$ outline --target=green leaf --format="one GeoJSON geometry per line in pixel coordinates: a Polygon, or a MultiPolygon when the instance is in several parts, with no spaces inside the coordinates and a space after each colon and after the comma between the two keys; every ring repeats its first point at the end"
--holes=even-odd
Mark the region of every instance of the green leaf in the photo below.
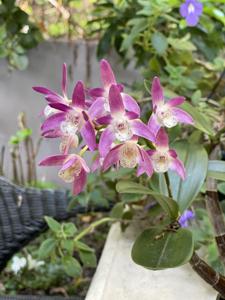
{"type": "Polygon", "coordinates": [[[198,108],[191,105],[190,103],[186,102],[182,104],[181,107],[183,109],[187,112],[193,117],[194,121],[194,126],[198,129],[211,136],[215,135],[212,125],[208,118],[198,110],[198,108]]]}
{"type": "Polygon", "coordinates": [[[61,230],[61,226],[60,223],[55,220],[51,217],[45,216],[44,218],[49,227],[52,231],[56,233],[60,231],[61,230]]]}
{"type": "Polygon", "coordinates": [[[117,219],[121,219],[123,214],[124,208],[124,203],[120,202],[120,203],[115,204],[111,211],[110,216],[113,218],[117,219]]]}
{"type": "Polygon", "coordinates": [[[95,268],[97,264],[97,261],[96,256],[94,252],[80,251],[79,250],[79,255],[81,260],[84,265],[84,266],[88,267],[95,268]]]}
{"type": "Polygon", "coordinates": [[[23,55],[20,55],[16,53],[12,53],[12,55],[11,55],[9,60],[12,65],[20,70],[25,70],[28,66],[29,61],[28,60],[27,56],[23,55]]]}
{"type": "Polygon", "coordinates": [[[168,38],[168,42],[175,50],[186,51],[192,51],[196,50],[196,48],[192,42],[190,40],[189,42],[190,34],[187,34],[185,37],[181,38],[174,38],[170,37],[168,38]]]}
{"type": "Polygon", "coordinates": [[[177,267],[186,263],[189,261],[193,253],[194,248],[194,244],[193,240],[192,233],[186,229],[182,229],[182,228],[175,232],[170,231],[166,231],[162,232],[162,230],[154,228],[155,229],[148,229],[141,233],[135,242],[132,249],[132,258],[137,264],[149,269],[154,270],[158,270],[177,267]]]}
{"type": "Polygon", "coordinates": [[[225,161],[215,160],[210,160],[208,166],[208,176],[218,180],[225,181],[225,161]]]}
{"type": "Polygon", "coordinates": [[[219,183],[218,186],[218,191],[223,194],[225,195],[225,183],[223,182],[221,183],[219,183]]]}
{"type": "Polygon", "coordinates": [[[63,231],[67,237],[73,237],[77,231],[77,230],[76,226],[72,223],[64,223],[63,226],[63,231]]]}
{"type": "Polygon", "coordinates": [[[79,241],[75,241],[74,246],[78,249],[82,251],[90,252],[94,252],[94,249],[90,248],[89,246],[84,243],[79,241]]]}
{"type": "Polygon", "coordinates": [[[62,240],[61,243],[61,247],[69,252],[70,256],[71,255],[73,254],[74,246],[74,241],[72,240],[62,240]]]}
{"type": "Polygon", "coordinates": [[[79,262],[73,257],[71,256],[66,256],[62,258],[62,263],[64,267],[65,271],[69,276],[73,277],[77,277],[81,275],[82,271],[82,269],[79,262]]]}
{"type": "Polygon", "coordinates": [[[196,144],[191,144],[186,141],[182,140],[172,144],[172,148],[176,150],[179,158],[184,164],[186,171],[187,177],[184,181],[176,174],[173,172],[169,172],[169,176],[172,192],[174,198],[177,202],[182,213],[187,209],[198,194],[199,193],[204,182],[207,174],[208,164],[208,156],[206,151],[203,146],[196,144]]]}
{"type": "Polygon", "coordinates": [[[170,217],[173,220],[177,219],[179,212],[178,214],[179,209],[177,203],[172,199],[164,195],[158,193],[152,190],[137,183],[128,181],[122,181],[118,183],[117,182],[116,188],[119,193],[125,193],[150,195],[156,200],[157,200],[163,209],[170,217]]]}
{"type": "Polygon", "coordinates": [[[152,35],[151,42],[152,40],[152,44],[157,53],[157,54],[161,55],[165,54],[166,50],[167,50],[168,46],[167,38],[161,33],[160,32],[156,32],[152,35]]]}
{"type": "Polygon", "coordinates": [[[51,238],[50,238],[46,240],[42,243],[38,254],[40,259],[43,259],[47,257],[52,253],[56,246],[56,242],[55,239],[51,238]]]}

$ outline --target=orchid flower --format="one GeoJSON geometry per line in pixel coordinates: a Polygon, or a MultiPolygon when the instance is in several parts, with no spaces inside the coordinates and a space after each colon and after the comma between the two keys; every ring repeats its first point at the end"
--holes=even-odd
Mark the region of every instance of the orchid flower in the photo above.
{"type": "Polygon", "coordinates": [[[103,171],[105,171],[109,168],[114,165],[117,167],[122,166],[120,167],[129,168],[134,168],[138,166],[137,172],[137,176],[139,176],[145,173],[150,177],[153,173],[153,169],[151,161],[146,151],[141,147],[137,144],[137,137],[134,137],[133,139],[120,144],[112,148],[106,156],[103,162],[103,171]]]}
{"type": "Polygon", "coordinates": [[[68,155],[61,155],[51,156],[40,162],[39,166],[61,166],[61,168],[58,173],[58,176],[66,182],[68,183],[72,183],[73,181],[73,194],[76,195],[83,191],[84,187],[86,183],[87,175],[90,171],[85,161],[81,156],[74,154],[70,154],[68,155]]]}
{"type": "Polygon", "coordinates": [[[160,173],[164,173],[170,170],[174,171],[184,180],[186,176],[185,171],[185,169],[183,163],[177,156],[177,154],[175,150],[171,149],[169,149],[169,143],[168,136],[165,131],[162,127],[158,132],[156,139],[155,145],[156,149],[154,150],[149,150],[147,151],[150,156],[153,167],[155,172],[160,173]]]}
{"type": "Polygon", "coordinates": [[[134,135],[140,136],[145,138],[151,141],[154,141],[154,136],[150,130],[147,125],[146,125],[139,119],[132,119],[129,114],[126,112],[120,91],[117,85],[112,84],[109,91],[109,99],[110,113],[109,117],[105,118],[106,125],[108,125],[101,135],[99,143],[99,151],[101,157],[105,157],[111,147],[112,143],[116,140],[122,142],[130,140],[134,135]]]}
{"type": "MultiPolygon", "coordinates": [[[[67,104],[69,103],[69,99],[68,99],[66,90],[67,86],[67,67],[65,63],[64,63],[62,67],[62,84],[61,82],[62,95],[60,95],[57,93],[45,87],[39,86],[32,87],[34,88],[32,89],[39,93],[45,95],[45,99],[47,100],[49,104],[52,103],[60,103],[67,104]]],[[[44,115],[47,117],[58,111],[49,105],[47,105],[44,110],[44,115]]]]}
{"type": "Polygon", "coordinates": [[[96,146],[95,130],[91,120],[85,111],[85,95],[84,86],[82,81],[78,81],[74,89],[72,97],[72,101],[70,105],[64,104],[60,102],[54,102],[49,105],[58,111],[62,111],[51,116],[43,123],[41,128],[43,136],[48,137],[62,137],[63,140],[60,146],[60,148],[64,154],[67,152],[70,146],[76,147],[78,144],[78,139],[77,134],[80,133],[86,143],[91,151],[95,150],[96,146]]]}
{"type": "Polygon", "coordinates": [[[203,4],[196,0],[186,0],[180,7],[180,12],[181,16],[185,18],[188,25],[191,26],[196,26],[202,13],[203,9],[203,4]]]}
{"type": "Polygon", "coordinates": [[[153,80],[151,91],[153,108],[153,112],[148,122],[149,129],[156,134],[161,127],[166,127],[170,128],[175,126],[179,123],[193,124],[193,118],[187,113],[183,110],[176,106],[181,105],[185,100],[185,98],[181,96],[178,96],[169,100],[169,101],[165,102],[164,97],[163,89],[157,76],[153,80]]]}
{"type": "Polygon", "coordinates": [[[107,61],[103,59],[100,63],[100,70],[102,85],[103,83],[103,88],[94,88],[89,90],[89,95],[95,99],[95,101],[93,104],[92,110],[94,110],[98,111],[98,116],[102,116],[110,112],[109,97],[109,92],[111,85],[117,85],[119,91],[120,91],[124,106],[127,111],[132,112],[135,116],[136,117],[140,117],[140,108],[136,101],[129,95],[125,93],[123,93],[123,87],[122,85],[117,83],[114,74],[110,65],[107,61]]]}

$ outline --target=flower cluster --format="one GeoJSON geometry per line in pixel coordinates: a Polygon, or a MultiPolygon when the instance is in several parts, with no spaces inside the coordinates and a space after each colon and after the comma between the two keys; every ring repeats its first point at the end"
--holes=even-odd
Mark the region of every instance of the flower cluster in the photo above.
{"type": "Polygon", "coordinates": [[[48,157],[39,164],[43,166],[61,166],[58,174],[64,181],[73,183],[73,192],[76,196],[83,190],[86,182],[87,173],[100,169],[104,171],[108,170],[111,166],[129,168],[137,168],[137,177],[145,173],[150,177],[155,172],[166,172],[170,169],[176,172],[181,178],[185,180],[185,170],[182,161],[178,158],[175,150],[169,148],[169,142],[165,127],[171,128],[180,123],[193,124],[192,117],[184,111],[178,107],[185,100],[182,96],[165,101],[163,90],[159,78],[155,77],[152,83],[151,93],[152,99],[152,113],[147,125],[140,120],[140,108],[137,102],[129,95],[125,93],[123,85],[117,82],[110,65],[106,60],[101,60],[100,65],[100,71],[102,83],[102,87],[86,89],[82,81],[77,81],[71,98],[68,97],[66,89],[67,83],[67,73],[66,64],[63,65],[62,80],[62,95],[44,87],[33,87],[34,90],[44,95],[47,105],[43,112],[45,119],[41,127],[42,136],[49,138],[60,138],[59,155],[48,157]],[[94,161],[90,169],[82,155],[87,151],[98,151],[94,161]],[[140,138],[146,139],[151,146],[150,150],[139,143],[140,138]],[[80,152],[73,150],[78,148],[82,145],[80,152]]]}

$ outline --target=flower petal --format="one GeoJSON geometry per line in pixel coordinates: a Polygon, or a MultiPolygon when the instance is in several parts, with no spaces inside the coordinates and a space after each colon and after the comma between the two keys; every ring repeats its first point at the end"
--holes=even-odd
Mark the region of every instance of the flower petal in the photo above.
{"type": "Polygon", "coordinates": [[[123,100],[124,106],[127,111],[132,112],[136,114],[136,118],[139,118],[140,116],[140,108],[138,104],[130,95],[123,93],[121,93],[122,98],[123,100]]]}
{"type": "Polygon", "coordinates": [[[158,133],[156,137],[156,142],[155,142],[157,146],[158,147],[162,148],[169,149],[169,139],[167,134],[164,128],[161,128],[158,132],[158,133]]]}
{"type": "Polygon", "coordinates": [[[104,105],[104,98],[99,98],[95,100],[88,110],[88,114],[91,120],[101,117],[104,113],[105,112],[104,105]]]}
{"type": "Polygon", "coordinates": [[[92,88],[88,90],[88,93],[91,97],[96,98],[103,97],[104,95],[104,89],[102,88],[92,88]]]}
{"type": "Polygon", "coordinates": [[[177,106],[182,104],[185,100],[185,97],[179,96],[174,98],[173,98],[168,101],[167,104],[171,107],[177,106]]]}
{"type": "Polygon", "coordinates": [[[99,144],[99,148],[98,146],[99,152],[101,157],[105,157],[108,153],[110,151],[111,147],[112,144],[115,139],[115,136],[113,132],[110,128],[106,128],[102,133],[100,137],[99,144]]]}
{"type": "Polygon", "coordinates": [[[146,151],[140,148],[139,147],[140,156],[138,172],[137,174],[140,174],[137,176],[139,176],[144,173],[145,173],[150,177],[152,176],[153,172],[153,168],[151,160],[149,156],[146,151]]]}
{"type": "Polygon", "coordinates": [[[65,104],[57,102],[53,102],[55,103],[50,103],[49,106],[56,109],[64,112],[68,112],[72,110],[73,109],[69,106],[65,104]]]}
{"type": "Polygon", "coordinates": [[[78,156],[79,159],[82,165],[82,166],[86,173],[89,173],[90,171],[90,170],[86,162],[82,157],[78,156]]]}
{"type": "Polygon", "coordinates": [[[62,92],[64,96],[66,96],[66,92],[67,78],[67,67],[65,63],[64,63],[62,67],[62,92]]]}
{"type": "Polygon", "coordinates": [[[48,138],[56,138],[61,136],[61,134],[62,136],[61,131],[59,127],[55,128],[50,130],[44,131],[41,133],[43,137],[48,138]]]}
{"type": "Polygon", "coordinates": [[[111,115],[107,114],[109,115],[106,115],[102,117],[101,117],[96,120],[98,124],[102,125],[106,125],[111,123],[113,119],[111,115]]]}
{"type": "Polygon", "coordinates": [[[174,108],[176,107],[172,108],[172,111],[175,116],[179,122],[193,125],[194,123],[193,118],[188,113],[183,110],[179,108],[174,108]]]}
{"type": "Polygon", "coordinates": [[[85,105],[85,92],[84,85],[82,81],[78,81],[74,88],[74,89],[72,97],[72,104],[74,107],[78,107],[82,109],[84,109],[85,105]]]}
{"type": "Polygon", "coordinates": [[[161,126],[157,120],[157,118],[155,114],[153,112],[149,119],[148,123],[148,127],[152,133],[156,136],[158,132],[161,127],[161,126]]]}
{"type": "Polygon", "coordinates": [[[159,104],[159,103],[164,101],[164,98],[163,89],[160,83],[160,79],[158,77],[154,77],[151,89],[151,94],[152,98],[153,108],[158,104],[159,104]]]}
{"type": "Polygon", "coordinates": [[[110,111],[112,114],[113,115],[123,114],[125,111],[125,110],[122,98],[119,90],[117,86],[118,85],[112,84],[109,91],[109,101],[110,111]]]}
{"type": "Polygon", "coordinates": [[[53,101],[53,103],[58,102],[64,102],[64,99],[60,96],[58,95],[48,94],[45,98],[47,101],[52,103],[53,101]]]}
{"type": "Polygon", "coordinates": [[[89,120],[85,122],[85,123],[81,129],[80,134],[81,132],[82,138],[83,138],[85,142],[88,146],[91,151],[93,151],[95,150],[97,146],[96,141],[95,131],[93,126],[89,120]]]}
{"type": "Polygon", "coordinates": [[[153,134],[150,130],[147,125],[144,124],[141,120],[137,119],[133,120],[130,120],[130,122],[132,129],[133,134],[139,136],[143,137],[151,141],[155,141],[155,138],[153,134]]]}
{"type": "Polygon", "coordinates": [[[87,179],[87,174],[84,169],[81,169],[81,171],[79,175],[78,176],[74,176],[73,189],[73,193],[74,195],[78,195],[81,191],[82,192],[85,186],[87,179]]]}
{"type": "Polygon", "coordinates": [[[174,160],[173,158],[169,168],[173,171],[175,171],[182,179],[183,181],[186,177],[186,174],[184,165],[182,161],[177,158],[174,158],[174,160]]]}
{"type": "Polygon", "coordinates": [[[101,78],[103,85],[105,89],[110,89],[108,88],[112,85],[110,84],[116,84],[116,80],[114,74],[110,65],[104,58],[100,63],[100,68],[101,78]]]}
{"type": "Polygon", "coordinates": [[[63,164],[65,160],[68,156],[69,155],[54,155],[56,156],[52,156],[48,157],[40,162],[39,165],[40,166],[58,166],[63,165],[63,164]]]}
{"type": "Polygon", "coordinates": [[[44,121],[41,127],[42,132],[43,131],[47,131],[52,130],[59,126],[61,122],[65,120],[65,113],[63,112],[58,112],[60,113],[56,113],[51,116],[44,121]]]}
{"type": "Polygon", "coordinates": [[[186,18],[188,14],[188,4],[187,3],[183,3],[180,7],[180,13],[182,17],[186,18]]]}
{"type": "Polygon", "coordinates": [[[187,24],[192,27],[196,26],[199,20],[199,18],[198,14],[194,13],[190,13],[186,18],[187,24]]]}
{"type": "Polygon", "coordinates": [[[39,86],[34,86],[36,87],[32,87],[33,90],[39,93],[46,95],[55,95],[61,97],[60,95],[59,95],[55,92],[47,88],[39,86]]]}
{"type": "Polygon", "coordinates": [[[119,153],[120,147],[123,145],[119,145],[115,146],[113,149],[112,148],[106,156],[103,162],[103,171],[105,171],[113,165],[118,164],[119,160],[119,153]]]}

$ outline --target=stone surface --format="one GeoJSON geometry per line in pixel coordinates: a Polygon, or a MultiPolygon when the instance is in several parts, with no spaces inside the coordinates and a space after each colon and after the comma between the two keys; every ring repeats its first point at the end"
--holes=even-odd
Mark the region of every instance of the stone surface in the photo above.
{"type": "Polygon", "coordinates": [[[101,259],[87,295],[86,300],[168,300],[216,300],[216,292],[209,286],[193,271],[188,264],[178,268],[159,271],[151,271],[143,268],[135,264],[132,260],[130,255],[132,245],[134,238],[137,234],[133,229],[128,229],[126,233],[121,233],[120,228],[118,224],[114,224],[111,228],[107,240],[101,259]]]}

